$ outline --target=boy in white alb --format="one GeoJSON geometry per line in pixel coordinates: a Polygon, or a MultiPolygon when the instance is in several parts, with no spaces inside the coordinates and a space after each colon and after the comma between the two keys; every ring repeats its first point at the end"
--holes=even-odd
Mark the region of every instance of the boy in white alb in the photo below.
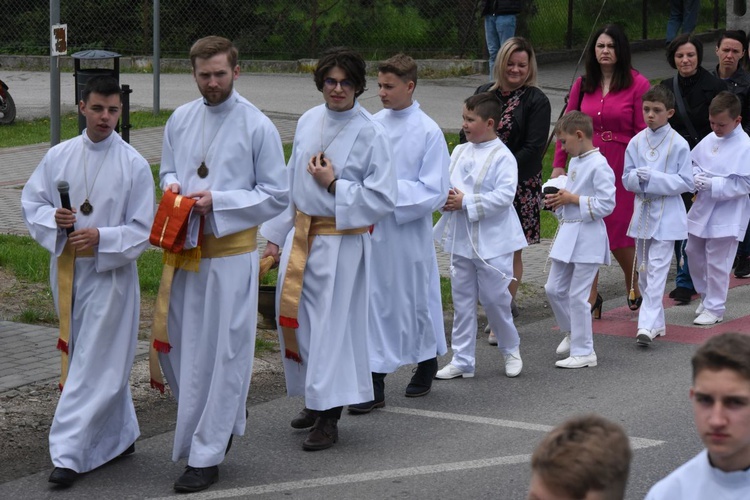
{"type": "Polygon", "coordinates": [[[513,155],[496,136],[497,122],[501,114],[501,103],[492,93],[481,93],[466,99],[463,113],[463,127],[468,143],[456,147],[451,157],[450,176],[451,187],[443,211],[445,212],[434,228],[434,238],[441,243],[444,251],[451,253],[451,285],[454,308],[454,324],[452,334],[453,357],[450,363],[436,373],[436,379],[447,379],[474,376],[477,327],[476,307],[478,298],[484,308],[491,327],[498,339],[498,347],[504,357],[506,377],[516,377],[521,371],[523,366],[519,351],[520,339],[511,314],[511,297],[508,286],[512,277],[513,253],[528,245],[512,203],[517,188],[517,165],[513,155]]]}
{"type": "MultiPolygon", "coordinates": [[[[674,113],[675,97],[667,87],[654,86],[642,96],[642,109],[647,128],[637,134],[630,142],[626,150],[623,178],[623,186],[636,195],[633,215],[627,234],[636,240],[636,252],[639,286],[643,300],[640,310],[636,340],[639,345],[648,346],[654,338],[665,334],[665,321],[662,300],[675,242],[687,239],[687,216],[681,196],[682,192],[692,192],[694,188],[689,145],[683,137],[670,127],[668,120],[674,113]]],[[[633,275],[636,270],[636,262],[633,263],[633,275]]]]}
{"type": "Polygon", "coordinates": [[[440,279],[432,233],[432,213],[444,205],[449,187],[448,170],[450,159],[444,135],[438,125],[421,110],[419,103],[412,99],[417,80],[417,64],[410,56],[398,54],[378,65],[378,94],[385,108],[373,117],[383,125],[393,150],[392,161],[398,182],[398,192],[395,210],[375,224],[372,233],[372,268],[370,292],[371,309],[368,340],[374,397],[372,401],[347,406],[350,413],[366,413],[385,405],[384,380],[387,374],[396,371],[400,366],[416,363],[417,368],[405,391],[406,397],[420,397],[429,393],[438,367],[437,356],[447,353],[441,298],[440,279]]]}
{"type": "Polygon", "coordinates": [[[696,311],[697,316],[693,323],[700,325],[712,325],[723,320],[729,284],[729,275],[739,242],[743,240],[750,216],[750,164],[747,159],[750,154],[750,138],[741,127],[740,102],[736,96],[728,92],[721,92],[713,99],[709,108],[709,119],[713,132],[704,138],[692,151],[694,181],[697,192],[694,203],[688,214],[688,240],[686,251],[690,265],[691,275],[696,290],[701,296],[701,302],[696,311]]]}
{"type": "Polygon", "coordinates": [[[550,252],[551,266],[545,290],[558,325],[565,336],[555,352],[560,355],[570,354],[567,358],[557,361],[556,366],[563,368],[580,368],[597,365],[597,357],[593,347],[591,307],[588,301],[590,289],[600,265],[610,265],[609,243],[603,218],[613,212],[615,204],[615,183],[614,173],[592,142],[593,128],[591,118],[577,110],[564,115],[556,124],[554,132],[562,146],[571,157],[568,169],[568,178],[565,188],[554,194],[545,194],[545,205],[555,211],[559,221],[558,232],[550,252]]]}
{"type": "Polygon", "coordinates": [[[645,500],[700,500],[707,499],[744,500],[750,498],[750,337],[739,333],[725,333],[711,338],[697,350],[692,359],[693,383],[690,390],[696,430],[706,449],[684,464],[653,486],[647,495],[645,500]]]}

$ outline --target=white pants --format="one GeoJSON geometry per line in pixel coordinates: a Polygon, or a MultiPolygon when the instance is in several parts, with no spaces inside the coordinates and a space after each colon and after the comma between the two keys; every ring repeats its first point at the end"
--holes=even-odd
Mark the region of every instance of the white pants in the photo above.
{"type": "Polygon", "coordinates": [[[454,321],[452,333],[452,343],[453,356],[451,364],[465,372],[473,372],[475,368],[475,355],[477,331],[477,299],[482,304],[488,319],[490,327],[497,337],[499,350],[505,355],[514,352],[520,346],[520,337],[512,319],[511,306],[511,297],[508,287],[512,275],[513,253],[508,253],[492,259],[486,259],[487,265],[480,258],[470,259],[456,255],[452,256],[455,274],[451,279],[451,286],[454,309],[454,321]],[[498,270],[505,274],[508,278],[503,277],[498,270]]]}
{"type": "Polygon", "coordinates": [[[696,291],[701,295],[704,309],[718,317],[723,317],[725,310],[725,305],[728,292],[731,268],[739,242],[733,237],[703,239],[689,233],[686,251],[690,265],[690,274],[696,291]]]}
{"type": "Polygon", "coordinates": [[[670,240],[665,241],[653,239],[636,239],[636,253],[639,271],[638,282],[643,301],[639,311],[638,328],[653,329],[665,327],[665,320],[662,299],[674,249],[674,241],[670,240]],[[641,269],[642,265],[646,269],[641,269]]]}
{"type": "Polygon", "coordinates": [[[558,325],[562,332],[570,332],[571,345],[570,356],[584,356],[594,353],[591,311],[591,306],[588,301],[593,280],[599,268],[600,264],[578,263],[565,263],[551,258],[552,263],[545,288],[546,293],[558,325]]]}

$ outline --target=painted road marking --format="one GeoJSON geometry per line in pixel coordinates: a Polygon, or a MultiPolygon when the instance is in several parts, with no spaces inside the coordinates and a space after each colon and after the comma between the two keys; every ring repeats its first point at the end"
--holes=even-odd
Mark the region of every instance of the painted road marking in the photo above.
{"type": "MultiPolygon", "coordinates": [[[[326,486],[332,486],[382,480],[390,480],[400,478],[484,468],[502,465],[511,465],[529,462],[531,458],[530,454],[515,455],[414,467],[385,470],[308,479],[221,490],[201,492],[189,495],[191,500],[207,500],[248,497],[248,496],[291,491],[326,486]]],[[[553,426],[451,413],[422,410],[389,406],[380,411],[413,416],[458,421],[526,430],[545,432],[552,430],[553,426]]],[[[630,442],[633,450],[663,445],[665,441],[631,437],[630,442]]],[[[175,497],[170,495],[159,500],[175,497]]]]}

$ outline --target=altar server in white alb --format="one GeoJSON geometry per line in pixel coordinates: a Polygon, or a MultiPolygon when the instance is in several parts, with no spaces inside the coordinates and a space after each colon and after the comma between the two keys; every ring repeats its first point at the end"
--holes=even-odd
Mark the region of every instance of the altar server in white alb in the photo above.
{"type": "Polygon", "coordinates": [[[246,402],[252,373],[257,317],[258,279],[257,226],[280,213],[289,202],[281,141],[275,126],[262,112],[233,89],[233,82],[239,77],[238,52],[230,40],[210,35],[195,42],[190,51],[193,74],[202,97],[178,108],[170,118],[165,129],[160,178],[163,188],[198,200],[190,216],[187,247],[201,247],[198,272],[176,268],[171,288],[167,326],[171,351],[160,354],[161,365],[178,405],[172,460],[188,459],[186,470],[173,485],[177,492],[190,492],[205,489],[218,480],[218,464],[222,462],[234,435],[243,435],[246,425],[246,402]]]}
{"type": "Polygon", "coordinates": [[[638,345],[647,346],[657,337],[665,335],[666,329],[662,300],[675,242],[687,239],[687,216],[681,194],[694,191],[689,145],[683,137],[671,128],[668,120],[674,113],[675,98],[671,91],[663,86],[654,86],[642,96],[642,111],[647,128],[637,134],[630,142],[626,150],[623,179],[624,188],[635,193],[634,211],[627,233],[629,237],[636,239],[636,260],[633,264],[633,276],[638,271],[638,283],[643,299],[639,314],[636,338],[638,345]]]}
{"type": "Polygon", "coordinates": [[[719,93],[712,101],[709,107],[709,121],[713,132],[704,138],[692,151],[694,181],[697,192],[693,205],[688,213],[688,240],[686,251],[690,264],[690,273],[696,290],[701,296],[701,302],[695,312],[697,316],[693,323],[700,325],[710,325],[723,321],[731,268],[739,242],[743,240],[750,218],[750,161],[750,139],[741,126],[741,103],[736,96],[727,91],[719,93]]]}
{"type": "Polygon", "coordinates": [[[750,335],[737,333],[724,333],[710,338],[696,352],[692,358],[692,386],[689,391],[697,434],[706,448],[653,486],[646,496],[646,500],[703,500],[707,499],[744,500],[750,498],[750,335]]]}
{"type": "Polygon", "coordinates": [[[594,351],[591,308],[588,300],[592,284],[601,264],[610,265],[609,243],[603,218],[613,212],[615,204],[615,179],[613,171],[606,159],[592,143],[593,127],[591,118],[577,110],[564,114],[555,126],[554,132],[558,141],[571,158],[568,169],[568,177],[565,187],[556,193],[545,195],[545,205],[557,213],[559,227],[550,252],[551,265],[545,290],[557,323],[564,336],[555,353],[568,357],[555,362],[556,367],[572,369],[597,366],[597,357],[594,351]]]}
{"type": "Polygon", "coordinates": [[[288,395],[305,397],[305,408],[290,424],[295,428],[312,428],[302,446],[308,452],[330,448],[338,440],[338,423],[344,406],[374,400],[368,346],[368,328],[370,311],[371,265],[371,226],[393,211],[398,192],[387,135],[383,128],[355,99],[366,90],[365,63],[360,55],[346,48],[334,48],[322,55],[314,72],[316,86],[326,102],[309,110],[298,121],[291,157],[287,168],[290,181],[291,203],[284,213],[263,226],[261,232],[269,242],[264,253],[278,258],[279,246],[285,248],[280,261],[278,321],[288,395]]]}
{"type": "Polygon", "coordinates": [[[395,211],[376,224],[372,234],[372,257],[371,308],[369,331],[370,365],[373,380],[374,396],[372,401],[348,406],[350,413],[364,413],[385,405],[384,377],[404,365],[417,363],[417,368],[404,392],[407,397],[419,397],[429,393],[437,370],[437,356],[447,352],[440,289],[440,280],[432,234],[432,213],[444,205],[449,186],[448,168],[450,159],[445,138],[439,126],[420,109],[420,105],[412,98],[417,82],[417,64],[410,56],[399,54],[379,64],[378,70],[378,94],[385,109],[375,114],[374,119],[382,123],[388,135],[393,152],[392,159],[398,180],[398,195],[395,211]]]}
{"type": "Polygon", "coordinates": [[[79,107],[86,120],[86,128],[82,135],[51,148],[25,185],[22,194],[23,217],[32,237],[52,254],[50,271],[51,287],[60,320],[58,347],[62,352],[61,394],[50,431],[50,453],[54,469],[48,480],[64,487],[72,485],[81,474],[92,470],[119,456],[133,453],[135,441],[140,434],[130,390],[129,379],[135,353],[139,323],[140,295],[136,259],[147,248],[150,228],[154,215],[154,183],[148,163],[114,131],[121,112],[121,88],[113,77],[96,77],[89,80],[82,92],[79,107]],[[68,200],[68,210],[61,201],[61,191],[68,200]]]}
{"type": "Polygon", "coordinates": [[[520,338],[513,321],[511,310],[511,296],[508,286],[513,277],[513,253],[528,245],[513,204],[517,188],[518,172],[515,157],[496,135],[497,123],[502,113],[501,103],[493,93],[487,92],[473,95],[465,101],[463,112],[463,129],[468,142],[456,147],[451,155],[450,176],[451,185],[441,218],[434,227],[433,237],[440,243],[442,250],[451,254],[451,287],[454,306],[454,323],[451,337],[452,361],[436,373],[437,379],[469,378],[475,375],[477,327],[477,299],[483,305],[491,328],[498,338],[498,348],[504,359],[504,371],[507,377],[518,377],[523,367],[520,351],[520,338]]]}

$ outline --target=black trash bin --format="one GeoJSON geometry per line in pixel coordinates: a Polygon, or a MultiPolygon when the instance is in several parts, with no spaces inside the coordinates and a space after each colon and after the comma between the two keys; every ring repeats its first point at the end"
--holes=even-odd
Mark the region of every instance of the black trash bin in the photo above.
{"type": "MultiPolygon", "coordinates": [[[[98,76],[113,76],[119,83],[120,77],[120,72],[119,59],[121,55],[115,52],[100,50],[87,50],[74,53],[71,57],[74,59],[75,95],[75,104],[77,108],[81,98],[82,91],[89,79],[98,76]],[[113,60],[112,67],[91,67],[81,68],[82,63],[89,66],[105,60],[113,60]]],[[[78,115],[79,135],[86,127],[86,119],[79,111],[78,115]]]]}

